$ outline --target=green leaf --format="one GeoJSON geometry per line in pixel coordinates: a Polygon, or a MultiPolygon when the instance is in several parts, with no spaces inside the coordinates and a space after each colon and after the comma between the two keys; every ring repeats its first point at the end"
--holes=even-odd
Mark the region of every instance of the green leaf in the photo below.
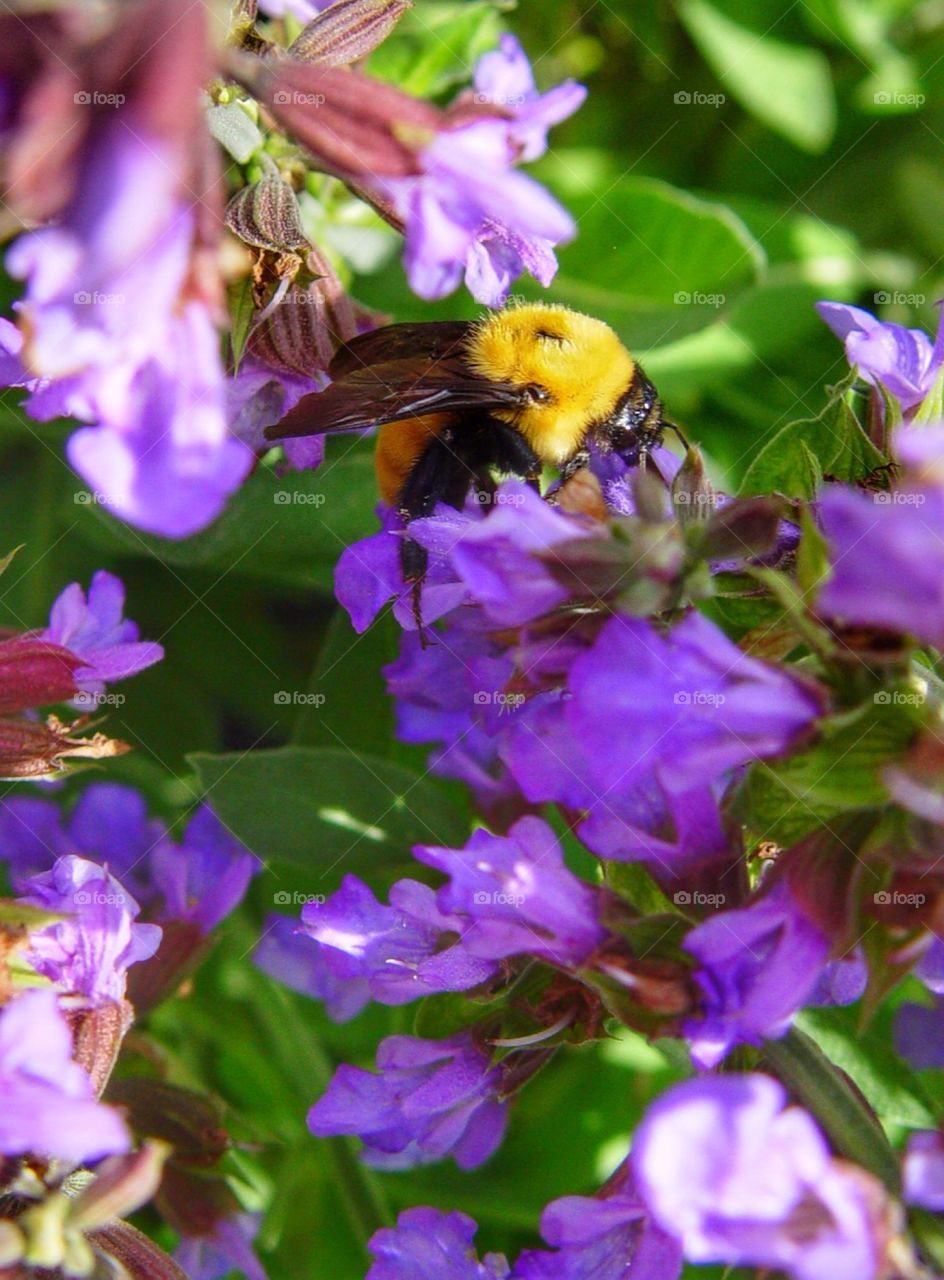
{"type": "Polygon", "coordinates": [[[858,1025],[858,1012],[854,1006],[817,1009],[806,1009],[798,1017],[796,1025],[813,1039],[824,1053],[853,1080],[885,1125],[919,1129],[935,1127],[942,1113],[941,1101],[934,1108],[918,1076],[893,1049],[893,1027],[894,1011],[885,1006],[864,1032],[858,1025]]]}
{"type": "Polygon", "coordinates": [[[800,518],[801,537],[797,553],[796,571],[797,581],[805,600],[812,600],[828,579],[829,570],[828,544],[813,520],[808,509],[804,508],[800,518]]]}
{"type": "Polygon", "coordinates": [[[289,747],[272,750],[216,755],[197,753],[189,758],[208,800],[230,830],[263,860],[289,864],[308,873],[310,892],[327,892],[348,872],[366,873],[408,861],[414,844],[462,845],[468,830],[463,815],[445,799],[436,783],[387,760],[337,749],[289,747]]]}
{"type": "Polygon", "coordinates": [[[828,60],[818,49],[785,43],[770,34],[745,27],[705,0],[687,0],[679,6],[679,15],[699,49],[720,80],[750,113],[805,151],[822,152],[832,139],[836,125],[836,107],[828,60]]]}
{"type": "Polygon", "coordinates": [[[783,427],[759,452],[745,474],[740,490],[743,495],[764,494],[778,492],[790,497],[812,499],[824,473],[849,483],[860,480],[887,461],[870,441],[860,425],[850,402],[850,392],[856,378],[854,369],[835,390],[827,406],[819,416],[792,422],[783,427]]]}
{"type": "Polygon", "coordinates": [[[401,20],[395,32],[371,55],[368,65],[370,74],[396,84],[398,88],[419,97],[437,96],[459,84],[469,83],[474,66],[480,55],[497,45],[501,28],[496,6],[489,0],[426,0],[419,9],[408,11],[401,20]]]}
{"type": "Polygon", "coordinates": [[[887,702],[870,702],[849,713],[822,722],[820,740],[810,749],[779,762],[756,762],[748,771],[735,802],[740,817],[753,832],[788,846],[839,813],[886,804],[889,798],[879,775],[882,765],[904,754],[920,727],[922,711],[917,705],[887,702]]]}
{"type": "Polygon", "coordinates": [[[819,1122],[837,1152],[875,1174],[894,1194],[899,1188],[898,1162],[881,1128],[843,1074],[810,1037],[794,1027],[783,1039],[763,1042],[763,1056],[776,1075],[819,1122]]]}
{"type": "Polygon", "coordinates": [[[606,318],[632,348],[646,348],[698,330],[716,321],[721,309],[731,304],[740,292],[755,281],[766,263],[763,250],[738,217],[722,204],[703,200],[662,182],[640,178],[624,178],[611,184],[602,195],[588,192],[569,201],[581,229],[578,241],[560,251],[561,270],[555,282],[555,300],[606,318]]]}
{"type": "Polygon", "coordinates": [[[251,280],[247,279],[229,287],[228,296],[231,327],[230,341],[235,372],[238,372],[250,331],[255,310],[251,280]]]}
{"type": "Polygon", "coordinates": [[[206,116],[209,132],[239,164],[246,164],[258,148],[262,145],[263,135],[258,127],[241,106],[234,102],[211,106],[207,109],[206,116]]]}

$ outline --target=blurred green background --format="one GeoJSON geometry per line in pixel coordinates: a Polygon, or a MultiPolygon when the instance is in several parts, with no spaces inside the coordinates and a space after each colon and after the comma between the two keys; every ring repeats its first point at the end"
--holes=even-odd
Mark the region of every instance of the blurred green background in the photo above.
{"type": "MultiPolygon", "coordinates": [[[[411,1029],[415,1009],[370,1010],[346,1027],[334,1027],[312,1003],[280,990],[249,966],[248,956],[276,893],[329,893],[352,870],[381,890],[410,866],[411,843],[463,841],[470,819],[462,790],[425,777],[424,751],[398,745],[378,668],[396,654],[396,628],[386,619],[358,640],[332,601],[332,569],[343,546],[375,529],[371,442],[332,441],[322,470],[285,479],[263,464],[214,527],[184,543],[172,544],[120,526],[92,502],[62,460],[68,424],[37,425],[21,417],[16,392],[6,394],[0,429],[0,551],[23,544],[0,586],[3,626],[39,627],[60,588],[108,566],[128,583],[129,615],[167,648],[166,661],[121,688],[128,701],[110,712],[105,727],[137,748],[106,771],[145,788],[156,810],[174,822],[205,792],[234,830],[268,862],[244,909],[221,929],[218,947],[187,993],[156,1012],[143,1032],[158,1041],[169,1078],[217,1093],[239,1144],[227,1164],[246,1206],[267,1212],[259,1244],[272,1277],[285,1280],[356,1280],[366,1269],[365,1239],[391,1213],[416,1202],[462,1208],[479,1218],[481,1248],[509,1251],[534,1243],[540,1207],[555,1195],[591,1191],[618,1163],[642,1107],[679,1070],[664,1053],[628,1036],[557,1059],[520,1099],[502,1152],[474,1176],[444,1168],[378,1177],[360,1170],[347,1144],[315,1141],[303,1118],[338,1060],[369,1061],[380,1035],[411,1029]]],[[[370,62],[372,72],[443,102],[468,83],[475,58],[509,28],[523,40],[542,88],[573,75],[590,88],[586,106],[551,136],[551,151],[533,170],[577,215],[579,235],[564,251],[550,297],[612,322],[645,365],[676,421],[705,448],[718,480],[732,488],[762,443],[787,421],[816,415],[846,368],[842,348],[812,310],[820,297],[856,301],[886,318],[934,331],[944,255],[944,4],[875,0],[635,3],[630,0],[525,0],[517,7],[478,0],[415,0],[415,8],[370,62]]],[[[348,280],[358,300],[398,320],[475,315],[463,293],[431,306],[408,294],[395,238],[328,182],[315,182],[305,209],[307,225],[348,263],[348,280]]],[[[890,1062],[882,1118],[908,1121],[898,1114],[890,1062]]],[[[100,770],[73,777],[61,790],[72,794],[100,770]]],[[[541,291],[520,281],[520,297],[541,291]]]]}

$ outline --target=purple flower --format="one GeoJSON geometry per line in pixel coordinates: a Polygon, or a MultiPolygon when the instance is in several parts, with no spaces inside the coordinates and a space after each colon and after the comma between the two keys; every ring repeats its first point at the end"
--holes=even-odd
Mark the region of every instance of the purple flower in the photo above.
{"type": "Polygon", "coordinates": [[[471,1169],[486,1161],[502,1141],[507,1117],[506,1103],[498,1101],[500,1073],[466,1033],[439,1042],[392,1035],[381,1042],[376,1058],[379,1075],[347,1064],[338,1068],[326,1092],[309,1113],[308,1126],[317,1137],[357,1134],[365,1144],[364,1161],[384,1169],[403,1169],[453,1156],[459,1168],[471,1169]]]}
{"type": "MultiPolygon", "coordinates": [[[[563,541],[591,535],[592,531],[587,522],[552,508],[540,495],[523,482],[507,481],[500,486],[486,519],[465,526],[451,548],[450,558],[454,570],[465,584],[472,599],[480,605],[487,621],[497,626],[518,626],[551,611],[569,598],[568,590],[556,581],[536,556],[563,541]]],[[[425,522],[418,522],[415,539],[425,545],[425,522]]]]}
{"type": "Polygon", "coordinates": [[[492,307],[504,304],[512,281],[526,268],[546,287],[557,270],[552,246],[571,239],[576,228],[571,217],[537,182],[510,167],[516,158],[515,125],[498,118],[485,118],[439,133],[419,154],[424,173],[418,178],[406,177],[377,181],[382,195],[391,202],[405,225],[405,261],[410,287],[421,297],[431,300],[446,296],[456,288],[464,277],[476,300],[492,307]]]}
{"type": "Polygon", "coordinates": [[[95,864],[72,854],[59,859],[50,871],[34,876],[22,886],[24,902],[54,912],[68,913],[68,918],[31,932],[25,955],[34,968],[64,991],[97,1001],[124,999],[128,967],[153,956],[159,945],[162,931],[158,925],[134,923],[140,911],[136,901],[113,876],[95,864]]]}
{"type": "Polygon", "coordinates": [[[495,836],[483,830],[476,831],[462,850],[425,846],[413,850],[418,859],[451,876],[451,882],[439,892],[441,909],[460,914],[472,923],[462,937],[462,947],[473,955],[496,959],[518,954],[530,954],[567,968],[581,965],[606,936],[598,918],[599,906],[596,890],[573,875],[565,866],[560,845],[552,829],[538,817],[521,817],[505,836],[495,836]]]}
{"type": "Polygon", "coordinates": [[[370,990],[365,979],[358,977],[349,979],[336,976],[325,949],[313,944],[312,939],[300,930],[299,922],[291,917],[273,914],[268,917],[259,943],[253,955],[253,963],[269,976],[295,991],[325,1003],[327,1014],[336,1022],[345,1022],[356,1016],[370,1001],[370,990]]]}
{"type": "Polygon", "coordinates": [[[260,1215],[245,1213],[235,1217],[221,1218],[215,1223],[211,1234],[198,1237],[184,1237],[174,1254],[174,1260],[189,1280],[224,1280],[236,1269],[248,1280],[267,1280],[266,1274],[251,1246],[260,1226],[260,1215]]]}
{"type": "Polygon", "coordinates": [[[758,1044],[765,1038],[776,1038],[785,1033],[795,1015],[813,991],[828,956],[829,942],[795,901],[786,883],[781,880],[747,907],[720,913],[704,921],[689,933],[683,946],[699,961],[695,975],[702,992],[703,1006],[699,1016],[684,1027],[695,1063],[704,1068],[714,1067],[736,1043],[758,1044]]]}
{"type": "Polygon", "coordinates": [[[944,939],[935,936],[914,970],[916,976],[933,992],[940,995],[944,995],[944,939]]]}
{"type": "Polygon", "coordinates": [[[506,33],[501,36],[498,49],[488,52],[480,57],[474,72],[475,100],[511,112],[512,120],[508,127],[509,135],[519,148],[521,160],[530,161],[542,156],[547,148],[547,132],[549,128],[569,117],[582,105],[587,93],[585,87],[571,80],[563,83],[542,95],[537,92],[529,60],[518,40],[512,34],[506,33]]]}
{"type": "Polygon", "coordinates": [[[290,15],[303,23],[309,22],[321,11],[329,7],[335,0],[261,0],[259,7],[272,18],[280,18],[290,15]]]}
{"type": "Polygon", "coordinates": [[[857,951],[828,963],[821,971],[813,988],[805,999],[804,1004],[815,1006],[841,1006],[853,1003],[862,998],[868,983],[868,966],[861,952],[857,951]]]}
{"type": "Polygon", "coordinates": [[[898,400],[906,418],[921,404],[931,389],[944,362],[944,327],[940,326],[934,345],[922,330],[908,329],[896,324],[881,322],[864,310],[841,303],[821,302],[815,305],[821,317],[844,343],[849,364],[857,367],[862,377],[870,384],[880,383],[898,400]]]}
{"type": "MultiPolygon", "coordinates": [[[[323,388],[325,380],[320,381],[273,367],[248,354],[243,360],[237,373],[226,381],[227,414],[232,434],[247,445],[256,454],[262,454],[271,446],[264,436],[265,428],[275,424],[290,411],[302,396],[323,388]]],[[[325,438],[322,434],[285,440],[281,443],[287,464],[291,470],[315,469],[323,462],[325,438]]]]}
{"type": "Polygon", "coordinates": [[[825,488],[819,500],[820,521],[829,546],[831,576],[818,597],[818,611],[847,625],[880,627],[897,633],[906,632],[935,645],[944,644],[944,488],[901,489],[891,493],[864,494],[838,485],[825,488]]]}
{"type": "Polygon", "coordinates": [[[476,1223],[466,1215],[458,1212],[445,1213],[431,1208],[420,1207],[407,1210],[400,1214],[395,1228],[384,1228],[376,1232],[369,1243],[369,1248],[375,1259],[365,1280],[497,1280],[504,1280],[508,1275],[508,1265],[503,1255],[487,1254],[481,1263],[476,1256],[473,1241],[477,1228],[476,1223]]]}
{"type": "Polygon", "coordinates": [[[944,1135],[939,1131],[921,1131],[909,1136],[903,1163],[903,1194],[906,1202],[936,1212],[944,1212],[944,1135]]]}
{"type": "Polygon", "coordinates": [[[527,1251],[520,1256],[513,1269],[512,1280],[675,1280],[681,1271],[682,1255],[678,1242],[651,1221],[646,1208],[632,1186],[627,1167],[623,1167],[597,1197],[566,1196],[549,1204],[542,1215],[541,1234],[558,1252],[527,1251]]]}
{"type": "Polygon", "coordinates": [[[894,1033],[896,1051],[917,1069],[944,1068],[944,995],[937,997],[931,1006],[908,1003],[901,1004],[896,1014],[894,1033]]]}
{"type": "Polygon", "coordinates": [[[201,933],[207,934],[242,901],[252,877],[261,870],[260,860],[233,836],[205,803],[197,809],[187,825],[180,846],[166,838],[158,842],[151,852],[149,869],[153,890],[163,898],[157,917],[165,921],[187,921],[197,925],[201,933]]]}
{"type": "Polygon", "coordinates": [[[73,583],[62,591],[52,605],[48,626],[41,634],[42,638],[66,648],[83,660],[84,665],[76,670],[75,677],[81,693],[76,702],[94,704],[109,682],[121,680],[135,674],[162,659],[164,655],[163,647],[155,642],[139,642],[139,629],[136,623],[124,617],[125,589],[118,577],[100,569],[93,575],[87,597],[78,583],[73,583]]]}
{"type": "Polygon", "coordinates": [[[92,425],[75,432],[68,445],[69,460],[109,510],[145,530],[170,537],[186,537],[213,519],[252,466],[253,453],[228,434],[219,343],[208,304],[192,296],[190,275],[196,235],[195,214],[182,198],[182,156],[129,110],[119,110],[91,136],[81,185],[60,222],[20,236],[7,254],[9,272],[26,281],[26,295],[19,308],[28,337],[20,356],[35,381],[25,408],[42,421],[65,413],[92,425]]]}
{"type": "Polygon", "coordinates": [[[468,954],[460,937],[468,926],[461,916],[445,914],[437,907],[434,889],[413,880],[400,880],[390,890],[390,906],[380,904],[368,886],[354,876],[346,876],[339,891],[324,903],[309,903],[302,911],[302,930],[325,955],[327,965],[340,979],[366,981],[372,998],[381,1003],[396,1005],[434,993],[469,989],[487,980],[497,970],[495,964],[468,954]],[[458,942],[450,942],[450,935],[460,935],[458,942]]]}
{"type": "Polygon", "coordinates": [[[132,1140],[118,1111],[97,1102],[91,1080],[84,1068],[72,1060],[72,1036],[52,991],[36,989],[24,992],[0,1009],[0,1095],[4,1100],[0,1113],[0,1152],[10,1157],[33,1153],[79,1163],[130,1150],[132,1140]]]}
{"type": "Polygon", "coordinates": [[[634,1138],[631,1161],[638,1189],[657,1223],[680,1240],[686,1258],[694,1263],[717,1262],[783,1270],[794,1280],[872,1280],[878,1273],[881,1193],[873,1178],[861,1170],[833,1159],[812,1117],[797,1107],[785,1107],[787,1093],[778,1082],[760,1074],[693,1079],[670,1089],[651,1106],[634,1138]]]}

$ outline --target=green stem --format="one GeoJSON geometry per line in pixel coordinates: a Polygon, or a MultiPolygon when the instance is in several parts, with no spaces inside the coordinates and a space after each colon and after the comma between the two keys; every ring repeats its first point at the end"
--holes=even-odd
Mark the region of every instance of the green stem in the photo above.
{"type": "Polygon", "coordinates": [[[838,1153],[873,1173],[896,1195],[900,1193],[900,1174],[898,1161],[880,1124],[849,1080],[808,1035],[794,1027],[783,1039],[763,1042],[763,1057],[774,1073],[815,1117],[838,1153]]]}

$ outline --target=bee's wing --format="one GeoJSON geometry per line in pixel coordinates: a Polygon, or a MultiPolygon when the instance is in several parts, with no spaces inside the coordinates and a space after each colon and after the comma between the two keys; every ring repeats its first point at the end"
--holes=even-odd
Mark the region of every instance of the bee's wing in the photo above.
{"type": "Polygon", "coordinates": [[[353,338],[339,347],[331,363],[329,371],[333,380],[337,381],[365,367],[413,358],[424,360],[433,366],[445,356],[458,354],[475,326],[469,321],[435,322],[401,323],[380,328],[353,338]]]}
{"type": "Polygon", "coordinates": [[[390,361],[356,369],[329,385],[325,390],[304,396],[281,421],[265,431],[266,437],[271,440],[357,430],[436,413],[475,409],[488,410],[522,406],[526,401],[523,389],[477,377],[457,355],[445,356],[432,365],[422,356],[390,361]]]}

